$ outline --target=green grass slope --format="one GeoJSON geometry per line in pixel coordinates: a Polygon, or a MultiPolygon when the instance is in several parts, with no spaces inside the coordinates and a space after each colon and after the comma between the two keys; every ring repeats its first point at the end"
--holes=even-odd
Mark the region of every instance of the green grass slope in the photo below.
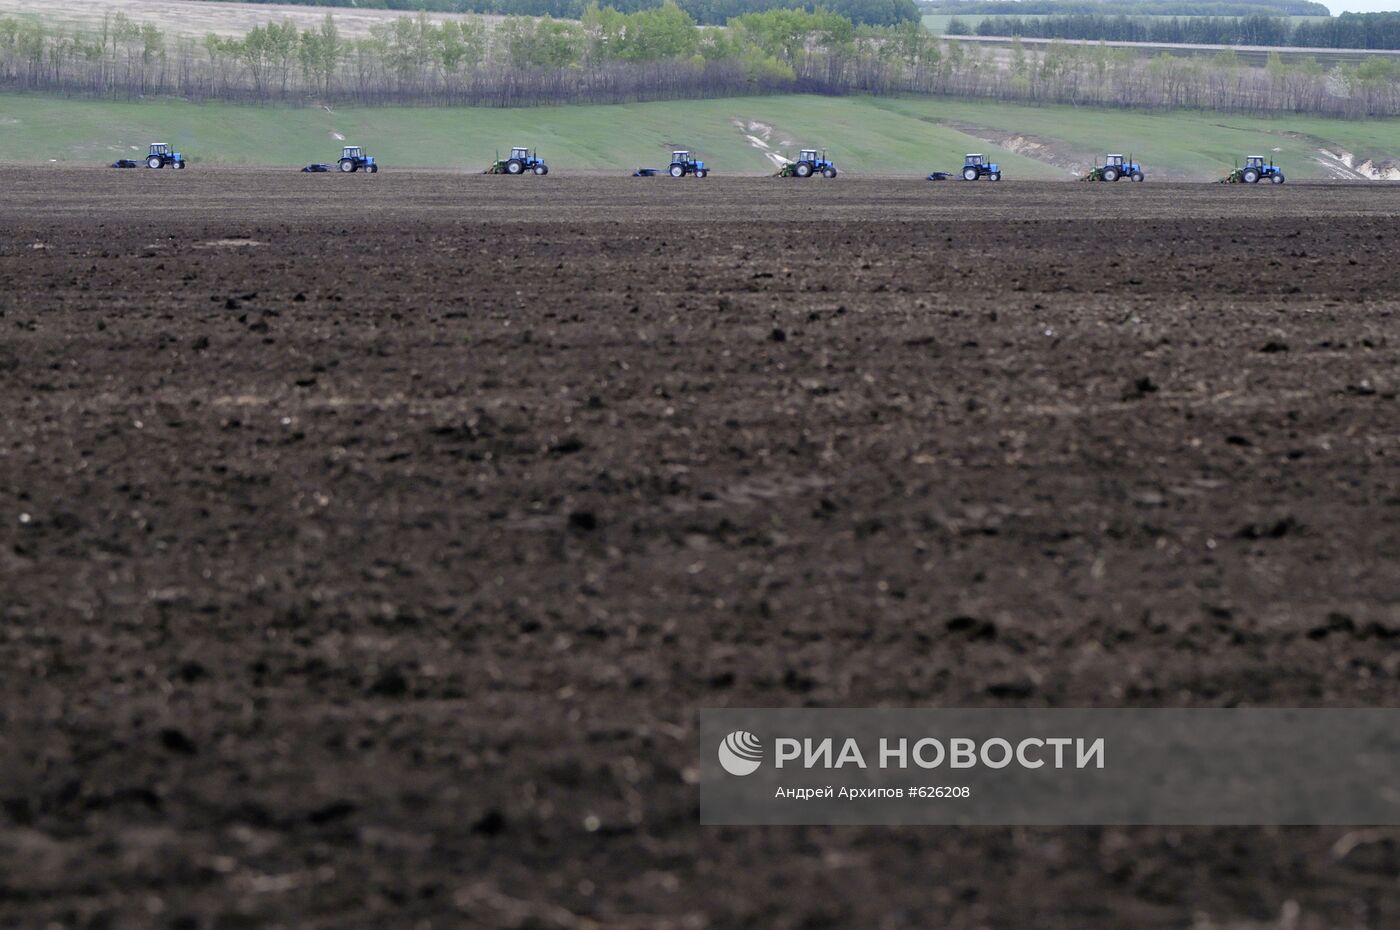
{"type": "Polygon", "coordinates": [[[1064,178],[1105,151],[1132,152],[1158,177],[1216,178],[1249,151],[1275,155],[1293,178],[1332,177],[1317,149],[1323,145],[1357,155],[1356,160],[1400,161],[1400,120],[1353,122],[1301,117],[1255,119],[1207,113],[1158,114],[916,98],[783,96],[615,105],[501,109],[479,108],[283,108],[167,101],[128,103],[0,94],[0,161],[102,164],[143,152],[149,141],[171,141],[195,164],[299,166],[311,161],[334,161],[344,140],[364,146],[388,167],[427,166],[479,170],[511,144],[535,145],[555,170],[621,171],[665,164],[671,147],[688,147],[711,163],[718,174],[761,174],[775,170],[770,153],[794,154],[800,146],[825,146],[846,173],[908,175],[958,167],[964,152],[981,150],[1002,163],[1009,178],[1064,178]]]}

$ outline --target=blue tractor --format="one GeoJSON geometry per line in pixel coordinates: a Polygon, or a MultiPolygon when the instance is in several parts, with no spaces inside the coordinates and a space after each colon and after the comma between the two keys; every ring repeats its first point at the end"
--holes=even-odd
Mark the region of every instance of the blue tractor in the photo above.
{"type": "Polygon", "coordinates": [[[824,177],[830,179],[836,177],[838,172],[835,163],[828,158],[825,150],[820,151],[813,149],[800,151],[798,159],[783,166],[779,173],[779,177],[792,177],[807,178],[819,173],[824,177]]]}
{"type": "Polygon", "coordinates": [[[672,160],[668,170],[670,176],[678,178],[691,174],[699,178],[705,178],[708,174],[708,170],[704,162],[696,160],[689,151],[678,150],[672,152],[672,160]]]}
{"type": "Polygon", "coordinates": [[[1283,184],[1285,180],[1282,170],[1273,164],[1271,158],[1266,165],[1264,155],[1248,155],[1245,160],[1244,168],[1235,168],[1221,183],[1235,183],[1256,184],[1262,180],[1266,180],[1274,184],[1283,184]]]}
{"type": "Polygon", "coordinates": [[[977,153],[970,153],[965,155],[965,162],[961,172],[961,177],[967,181],[975,181],[984,177],[991,181],[1000,181],[1002,176],[999,165],[995,163],[990,163],[986,161],[983,154],[977,153]]]}
{"type": "Polygon", "coordinates": [[[512,147],[509,158],[503,159],[498,157],[486,173],[493,174],[522,175],[530,171],[539,177],[548,174],[548,167],[538,155],[525,147],[512,147]]]}
{"type": "Polygon", "coordinates": [[[174,151],[168,143],[150,143],[149,152],[145,162],[147,167],[151,169],[157,169],[171,167],[183,170],[186,166],[186,162],[182,153],[174,151]]]}
{"type": "Polygon", "coordinates": [[[360,146],[345,146],[341,157],[338,163],[339,171],[346,173],[350,173],[363,170],[369,173],[378,173],[379,167],[373,157],[365,154],[360,146]]]}
{"type": "MultiPolygon", "coordinates": [[[[700,178],[708,177],[709,170],[704,162],[694,158],[689,151],[675,149],[672,153],[672,159],[668,167],[663,171],[673,177],[679,178],[691,175],[700,178]]],[[[663,169],[644,167],[640,167],[633,173],[633,177],[655,177],[662,173],[663,169]]]]}
{"type": "Polygon", "coordinates": [[[1089,181],[1115,182],[1123,178],[1128,178],[1135,182],[1144,182],[1145,174],[1141,165],[1133,161],[1131,157],[1126,158],[1121,154],[1108,154],[1103,165],[1094,167],[1082,180],[1089,181]]]}

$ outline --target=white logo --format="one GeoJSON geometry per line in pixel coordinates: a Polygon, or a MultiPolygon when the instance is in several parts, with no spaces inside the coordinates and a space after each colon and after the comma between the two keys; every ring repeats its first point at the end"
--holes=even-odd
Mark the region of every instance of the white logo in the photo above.
{"type": "Polygon", "coordinates": [[[721,766],[731,775],[746,776],[757,770],[762,761],[763,753],[761,741],[754,735],[746,731],[734,731],[723,740],[719,748],[718,755],[721,766]]]}

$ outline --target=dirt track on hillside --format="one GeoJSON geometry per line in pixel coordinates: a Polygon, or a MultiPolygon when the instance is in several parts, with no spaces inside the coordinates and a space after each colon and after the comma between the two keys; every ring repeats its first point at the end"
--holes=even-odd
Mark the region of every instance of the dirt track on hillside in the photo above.
{"type": "Polygon", "coordinates": [[[1400,698],[1400,424],[1395,237],[1400,187],[1017,184],[634,179],[14,169],[0,205],[0,925],[85,927],[978,928],[1380,928],[1400,925],[1400,832],[1332,829],[700,829],[694,712],[702,706],[1033,705],[1069,706],[1392,705],[1400,698]]]}

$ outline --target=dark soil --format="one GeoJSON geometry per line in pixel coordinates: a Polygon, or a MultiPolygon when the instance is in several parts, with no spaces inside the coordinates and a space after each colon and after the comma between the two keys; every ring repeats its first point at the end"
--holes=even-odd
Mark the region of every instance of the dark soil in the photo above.
{"type": "Polygon", "coordinates": [[[1382,928],[1400,926],[1400,829],[717,829],[698,826],[696,709],[715,706],[1024,705],[1392,705],[1400,701],[1400,264],[1394,260],[1400,186],[1235,187],[750,179],[510,178],[389,172],[373,177],[247,171],[127,172],[33,168],[6,171],[0,215],[0,924],[24,928],[457,927],[586,928],[949,928],[1382,928]]]}

